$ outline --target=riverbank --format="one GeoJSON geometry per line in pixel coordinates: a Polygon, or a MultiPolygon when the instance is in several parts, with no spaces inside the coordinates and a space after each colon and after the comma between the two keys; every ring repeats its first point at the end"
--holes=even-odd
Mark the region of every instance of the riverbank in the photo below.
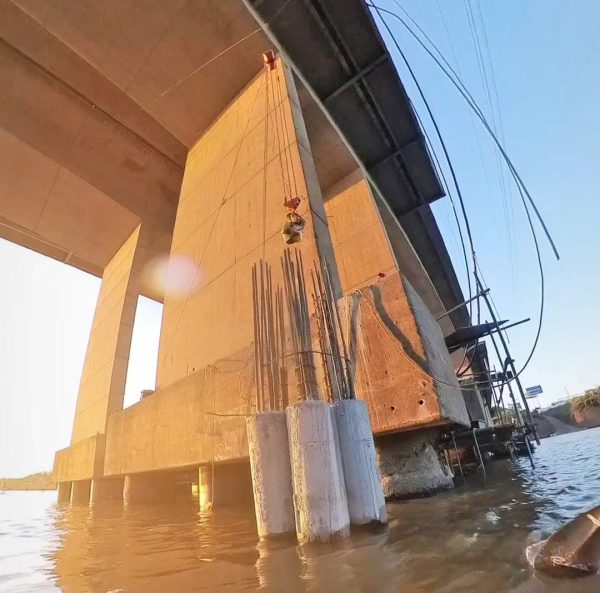
{"type": "Polygon", "coordinates": [[[534,421],[536,425],[539,438],[544,439],[552,436],[556,436],[578,431],[580,429],[559,419],[549,415],[540,414],[534,417],[534,421]]]}
{"type": "Polygon", "coordinates": [[[573,419],[577,426],[584,428],[592,428],[600,426],[600,404],[596,403],[584,403],[581,405],[577,405],[573,407],[572,414],[573,419]]]}
{"type": "Polygon", "coordinates": [[[569,425],[576,429],[593,428],[600,426],[600,388],[595,388],[586,391],[581,395],[572,397],[548,408],[536,416],[536,421],[541,420],[539,424],[541,429],[551,428],[546,421],[547,420],[554,426],[556,435],[568,432],[563,425],[569,425]],[[559,423],[554,423],[555,419],[559,423]]]}
{"type": "Polygon", "coordinates": [[[55,490],[56,486],[52,480],[50,472],[40,472],[20,478],[0,478],[0,490],[7,491],[42,491],[55,490]]]}

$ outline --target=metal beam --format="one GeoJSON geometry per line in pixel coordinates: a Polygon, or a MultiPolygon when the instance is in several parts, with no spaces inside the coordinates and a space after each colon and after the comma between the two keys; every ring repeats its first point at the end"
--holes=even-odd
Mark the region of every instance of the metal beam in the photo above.
{"type": "Polygon", "coordinates": [[[448,310],[440,316],[436,317],[436,321],[438,321],[456,310],[472,301],[477,299],[483,295],[488,293],[490,289],[488,288],[483,292],[477,294],[469,299],[466,300],[452,308],[448,310]]]}
{"type": "MultiPolygon", "coordinates": [[[[323,33],[328,43],[338,58],[340,64],[348,76],[352,76],[358,68],[349,49],[344,42],[329,13],[322,0],[304,0],[304,3],[317,24],[323,33]]],[[[372,94],[362,78],[356,80],[356,90],[363,102],[365,109],[373,121],[374,125],[381,135],[382,139],[390,150],[398,152],[399,148],[396,139],[372,94]]],[[[416,204],[426,203],[416,185],[401,154],[396,154],[395,158],[399,169],[416,204]]]]}
{"type": "Polygon", "coordinates": [[[383,54],[377,58],[350,78],[333,92],[323,99],[323,103],[327,104],[330,101],[338,96],[361,79],[370,73],[382,64],[386,62],[389,58],[387,54],[383,54]]]}
{"type": "Polygon", "coordinates": [[[422,133],[420,133],[408,142],[404,144],[395,150],[391,152],[381,159],[373,164],[369,165],[369,168],[375,168],[379,166],[389,160],[395,158],[402,157],[402,153],[408,148],[415,144],[423,141],[424,137],[422,133]]]}

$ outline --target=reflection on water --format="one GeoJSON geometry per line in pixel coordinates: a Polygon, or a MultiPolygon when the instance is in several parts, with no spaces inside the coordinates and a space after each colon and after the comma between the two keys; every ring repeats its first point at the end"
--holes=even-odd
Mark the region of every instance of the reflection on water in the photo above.
{"type": "Polygon", "coordinates": [[[546,439],[535,453],[536,469],[523,462],[514,473],[504,461],[489,465],[487,483],[481,486],[481,476],[474,476],[470,484],[433,498],[388,504],[390,523],[387,529],[357,531],[349,539],[329,545],[298,545],[292,540],[258,543],[251,508],[200,514],[194,505],[132,506],[110,503],[95,507],[55,505],[55,493],[7,493],[0,496],[0,592],[129,593],[183,593],[200,591],[325,592],[456,593],[468,590],[487,593],[591,593],[600,590],[600,576],[574,581],[557,581],[535,574],[524,556],[529,545],[550,534],[558,525],[600,502],[600,429],[546,439]]]}

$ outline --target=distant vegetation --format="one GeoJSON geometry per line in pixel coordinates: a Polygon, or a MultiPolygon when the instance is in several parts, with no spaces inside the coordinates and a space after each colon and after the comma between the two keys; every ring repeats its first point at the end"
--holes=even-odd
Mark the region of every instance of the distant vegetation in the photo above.
{"type": "Polygon", "coordinates": [[[578,424],[574,417],[574,412],[582,412],[586,409],[600,407],[600,386],[586,391],[582,395],[576,396],[570,399],[564,400],[544,410],[542,415],[550,416],[559,420],[565,423],[577,426],[578,424]]]}
{"type": "Polygon", "coordinates": [[[40,472],[20,478],[0,478],[0,490],[53,490],[57,487],[52,480],[50,472],[40,472]]]}
{"type": "Polygon", "coordinates": [[[600,387],[596,387],[596,388],[585,391],[583,395],[575,397],[571,401],[571,411],[582,410],[588,407],[600,407],[600,387]]]}

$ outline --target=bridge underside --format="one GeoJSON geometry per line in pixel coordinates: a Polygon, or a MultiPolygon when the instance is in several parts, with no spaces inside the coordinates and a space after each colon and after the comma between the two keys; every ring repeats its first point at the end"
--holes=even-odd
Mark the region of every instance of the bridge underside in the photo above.
{"type": "Polygon", "coordinates": [[[14,0],[0,4],[0,236],[104,278],[82,379],[71,447],[56,454],[55,477],[60,482],[75,482],[244,459],[247,454],[243,424],[234,414],[251,412],[240,389],[252,390],[251,379],[239,368],[218,384],[206,385],[207,369],[247,358],[252,342],[248,266],[260,256],[277,261],[281,253],[281,189],[269,180],[269,195],[279,208],[254,219],[264,199],[256,179],[271,179],[273,165],[262,157],[274,149],[267,130],[240,136],[251,93],[261,94],[262,52],[272,49],[283,51],[285,66],[278,64],[278,84],[285,84],[279,107],[292,136],[288,150],[300,181],[311,229],[301,245],[316,257],[327,257],[339,276],[339,297],[362,290],[364,305],[360,325],[368,358],[356,363],[359,385],[369,403],[374,430],[380,434],[468,421],[443,337],[468,322],[464,307],[437,323],[433,319],[463,300],[458,283],[429,204],[443,195],[416,121],[390,57],[363,2],[327,0],[300,2],[193,0],[49,3],[14,0]],[[128,410],[121,410],[135,306],[139,293],[164,302],[157,392],[128,410]],[[184,299],[163,293],[163,286],[149,281],[153,263],[170,255],[188,257],[206,272],[206,281],[184,299]],[[208,240],[201,228],[211,218],[222,178],[213,172],[231,168],[227,149],[238,144],[248,152],[234,165],[235,207],[220,225],[219,207],[208,240]],[[398,343],[424,368],[420,374],[398,354],[398,343]],[[427,378],[444,376],[450,389],[427,378]],[[220,238],[214,254],[210,245],[212,236],[220,238]]]}
{"type": "MultiPolygon", "coordinates": [[[[363,2],[288,2],[280,12],[278,2],[255,2],[276,40],[267,37],[243,1],[171,0],[167,2],[85,2],[58,4],[13,0],[0,5],[0,51],[2,92],[0,96],[0,233],[2,237],[99,276],[119,247],[141,220],[148,231],[148,260],[169,250],[187,151],[261,68],[260,53],[278,44],[289,54],[301,80],[299,92],[319,180],[324,193],[361,164],[400,221],[404,271],[435,314],[462,301],[461,291],[428,204],[442,195],[404,91],[387,52],[363,2]],[[342,59],[338,45],[352,54],[342,59]],[[339,37],[325,33],[333,25],[339,37]],[[340,12],[341,3],[352,15],[340,12]]],[[[467,325],[464,308],[451,316],[454,324],[467,325]]],[[[142,287],[150,297],[163,300],[151,286],[142,287]]]]}

